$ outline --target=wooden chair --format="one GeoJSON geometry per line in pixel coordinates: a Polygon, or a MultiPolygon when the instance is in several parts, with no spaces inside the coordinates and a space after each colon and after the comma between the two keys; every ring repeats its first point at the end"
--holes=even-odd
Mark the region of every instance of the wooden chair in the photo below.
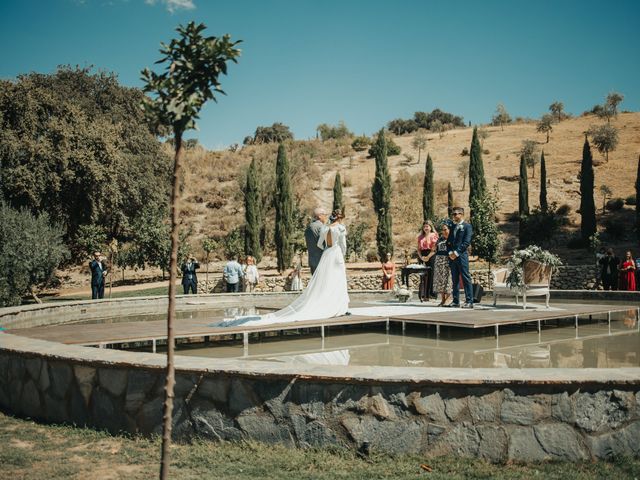
{"type": "Polygon", "coordinates": [[[549,309],[550,285],[553,267],[533,260],[528,260],[524,262],[523,268],[524,286],[520,289],[513,289],[507,286],[506,281],[509,271],[505,268],[494,271],[493,276],[494,283],[493,288],[493,295],[494,305],[495,307],[498,295],[514,296],[517,304],[519,295],[523,297],[523,309],[526,309],[527,297],[538,296],[546,296],[545,306],[549,309]]]}

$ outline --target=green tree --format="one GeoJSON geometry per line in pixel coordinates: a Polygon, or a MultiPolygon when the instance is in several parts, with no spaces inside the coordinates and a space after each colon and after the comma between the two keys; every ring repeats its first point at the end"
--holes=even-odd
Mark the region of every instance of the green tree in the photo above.
{"type": "Polygon", "coordinates": [[[109,238],[127,239],[131,226],[144,206],[167,204],[169,191],[170,159],[154,133],[163,131],[147,121],[139,107],[143,94],[141,90],[120,86],[115,74],[105,72],[93,73],[91,68],[74,68],[61,66],[54,74],[31,73],[19,76],[16,81],[0,80],[0,148],[2,163],[0,170],[0,196],[14,208],[24,207],[35,214],[46,212],[52,221],[63,226],[67,244],[80,259],[83,254],[78,242],[79,229],[83,226],[100,225],[109,238]]]}
{"type": "MultiPolygon", "coordinates": [[[[478,136],[477,127],[474,127],[470,151],[469,170],[469,185],[470,189],[469,194],[469,205],[471,205],[474,198],[481,197],[486,190],[486,182],[482,157],[482,150],[478,136]]],[[[471,215],[473,215],[473,211],[471,211],[471,215]]]]}
{"type": "Polygon", "coordinates": [[[391,190],[391,180],[388,168],[387,157],[387,144],[384,129],[380,129],[374,146],[376,153],[375,159],[376,165],[375,176],[372,188],[372,198],[375,212],[378,218],[378,222],[376,232],[376,240],[379,259],[385,258],[387,253],[393,254],[392,221],[390,206],[391,190]]]}
{"type": "Polygon", "coordinates": [[[526,243],[527,239],[524,238],[524,234],[522,226],[523,219],[529,215],[528,190],[528,181],[526,167],[526,162],[523,154],[521,156],[520,163],[519,190],[518,194],[519,202],[520,234],[519,233],[520,240],[520,244],[523,245],[526,243]]]}
{"type": "Polygon", "coordinates": [[[520,155],[524,157],[525,161],[527,167],[531,168],[531,174],[532,178],[535,178],[535,167],[539,159],[536,154],[537,152],[537,142],[529,139],[522,140],[520,155]]]}
{"type": "Polygon", "coordinates": [[[341,177],[339,172],[337,172],[335,177],[333,189],[333,210],[340,209],[344,215],[344,210],[343,197],[341,177]]]}
{"type": "Polygon", "coordinates": [[[278,271],[282,272],[290,266],[294,253],[292,243],[292,239],[294,223],[294,208],[289,170],[289,166],[284,145],[280,144],[278,150],[276,166],[275,214],[276,212],[275,227],[275,241],[278,271]]]}
{"type": "Polygon", "coordinates": [[[252,160],[247,173],[244,194],[245,207],[244,250],[245,255],[253,255],[258,263],[262,257],[262,252],[260,240],[262,228],[262,215],[260,186],[258,176],[256,161],[254,157],[252,160]]]}
{"type": "Polygon", "coordinates": [[[605,161],[608,162],[608,155],[610,151],[614,151],[618,144],[618,130],[613,126],[609,124],[605,124],[607,125],[593,126],[589,129],[588,134],[592,139],[592,141],[600,153],[605,155],[605,161]]]}
{"type": "Polygon", "coordinates": [[[550,111],[552,115],[558,123],[563,120],[566,116],[564,112],[564,105],[563,103],[559,101],[554,101],[549,107],[549,111],[550,111]]]}
{"type": "Polygon", "coordinates": [[[294,137],[288,126],[278,122],[277,122],[268,127],[260,126],[256,128],[253,138],[250,142],[245,138],[245,144],[251,143],[252,144],[281,143],[294,139],[294,137]]]}
{"type": "Polygon", "coordinates": [[[211,257],[211,253],[216,250],[218,246],[218,242],[214,239],[209,237],[205,237],[207,238],[202,239],[202,248],[205,253],[205,282],[208,289],[208,282],[209,264],[211,257]]]}
{"type": "Polygon", "coordinates": [[[496,126],[500,126],[502,131],[504,130],[504,124],[509,124],[512,120],[504,105],[501,103],[499,103],[496,108],[496,110],[492,118],[492,125],[496,126]]]}
{"type": "Polygon", "coordinates": [[[220,76],[227,73],[227,61],[237,62],[240,51],[236,46],[239,42],[232,42],[229,35],[204,37],[205,25],[191,22],[185,27],[180,25],[177,29],[180,38],[171,40],[169,44],[163,44],[160,50],[162,57],[156,64],[165,64],[165,71],[159,74],[147,69],[143,70],[144,91],[152,96],[144,96],[143,106],[146,114],[152,121],[171,129],[174,140],[174,159],[171,196],[171,245],[169,294],[167,328],[167,370],[163,416],[163,428],[160,479],[165,480],[169,474],[173,403],[175,378],[174,369],[174,338],[175,302],[178,254],[180,209],[179,198],[182,158],[184,154],[183,135],[186,130],[194,128],[201,109],[208,100],[216,100],[216,94],[224,94],[219,80],[220,76]]]}
{"type": "Polygon", "coordinates": [[[453,209],[455,205],[454,204],[453,190],[450,182],[448,182],[447,193],[447,216],[448,218],[452,218],[453,209]]]}
{"type": "Polygon", "coordinates": [[[63,241],[63,228],[59,225],[51,224],[47,213],[35,216],[26,209],[13,209],[0,200],[0,307],[20,305],[23,296],[30,294],[37,302],[41,303],[37,295],[38,287],[46,285],[54,275],[56,269],[70,255],[63,241]]]}
{"type": "Polygon", "coordinates": [[[618,113],[618,107],[620,103],[624,100],[624,95],[617,92],[612,92],[607,95],[605,103],[605,109],[611,112],[611,116],[616,117],[618,113]]]}
{"type": "Polygon", "coordinates": [[[540,208],[543,213],[547,213],[548,209],[547,192],[547,185],[546,170],[546,164],[544,155],[544,151],[542,151],[540,159],[540,208]]]}
{"type": "Polygon", "coordinates": [[[423,219],[425,220],[429,219],[433,220],[435,217],[435,200],[433,163],[430,154],[428,154],[425,166],[425,170],[423,188],[423,219]]]}
{"type": "Polygon", "coordinates": [[[366,150],[369,146],[371,142],[369,138],[365,135],[361,135],[363,136],[359,136],[354,139],[351,145],[352,149],[356,151],[362,151],[366,150]]]}
{"type": "Polygon", "coordinates": [[[602,196],[603,201],[602,208],[602,214],[604,215],[606,212],[606,203],[609,198],[611,198],[613,192],[612,191],[606,184],[604,184],[600,186],[599,190],[602,196]]]}
{"type": "Polygon", "coordinates": [[[79,226],[75,243],[79,251],[75,254],[76,258],[80,258],[87,255],[91,255],[95,252],[105,250],[107,243],[107,232],[104,226],[93,224],[87,224],[79,226]]]}
{"type": "Polygon", "coordinates": [[[461,189],[461,191],[464,191],[466,186],[466,181],[470,170],[469,169],[469,164],[470,164],[469,160],[464,160],[458,164],[458,168],[457,170],[460,177],[462,178],[463,182],[461,189]]]}
{"type": "Polygon", "coordinates": [[[484,147],[484,141],[490,136],[490,132],[485,128],[479,128],[478,131],[478,136],[480,140],[481,146],[483,149],[484,147]]]}
{"type": "Polygon", "coordinates": [[[496,221],[496,216],[499,205],[499,197],[497,187],[494,187],[494,192],[483,191],[481,196],[474,198],[470,208],[474,212],[471,221],[473,229],[472,249],[474,254],[488,262],[489,277],[491,270],[491,263],[497,263],[501,246],[498,224],[496,221]]]}
{"type": "Polygon", "coordinates": [[[546,134],[546,143],[549,143],[550,134],[553,129],[554,117],[550,114],[544,114],[540,120],[537,125],[537,131],[546,134]]]}
{"type": "Polygon", "coordinates": [[[347,234],[347,251],[346,255],[347,259],[350,259],[352,255],[356,257],[356,260],[362,258],[365,252],[366,246],[365,234],[369,226],[366,222],[361,222],[354,224],[352,224],[347,234]]]}
{"type": "Polygon", "coordinates": [[[340,121],[338,125],[336,126],[326,124],[322,124],[317,127],[317,130],[323,142],[330,139],[337,139],[353,137],[353,133],[351,132],[343,121],[340,121]]]}
{"type": "MultiPolygon", "coordinates": [[[[391,156],[399,155],[401,153],[401,149],[385,132],[385,141],[387,149],[386,155],[391,156]]],[[[378,144],[376,141],[371,147],[368,152],[369,157],[375,158],[379,155],[378,148],[378,144]]]]}
{"type": "Polygon", "coordinates": [[[580,191],[581,199],[580,204],[581,226],[581,235],[582,241],[586,244],[589,238],[596,233],[596,217],[594,197],[594,180],[593,161],[590,146],[587,138],[585,134],[585,140],[583,148],[583,153],[580,174],[580,191]]]}
{"type": "Polygon", "coordinates": [[[415,135],[415,136],[411,144],[413,148],[418,150],[418,164],[420,163],[421,155],[421,151],[426,148],[427,144],[427,138],[425,134],[421,132],[420,132],[415,135]]]}

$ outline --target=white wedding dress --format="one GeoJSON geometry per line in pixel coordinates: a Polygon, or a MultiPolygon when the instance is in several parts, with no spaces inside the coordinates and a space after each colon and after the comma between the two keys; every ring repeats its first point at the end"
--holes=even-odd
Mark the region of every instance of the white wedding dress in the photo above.
{"type": "Polygon", "coordinates": [[[343,315],[347,313],[349,302],[344,255],[346,251],[346,228],[340,223],[322,228],[318,242],[320,248],[327,244],[327,237],[331,235],[332,245],[324,250],[317,268],[306,288],[291,304],[281,310],[263,315],[238,316],[213,325],[223,327],[243,325],[248,326],[325,319],[343,315]]]}

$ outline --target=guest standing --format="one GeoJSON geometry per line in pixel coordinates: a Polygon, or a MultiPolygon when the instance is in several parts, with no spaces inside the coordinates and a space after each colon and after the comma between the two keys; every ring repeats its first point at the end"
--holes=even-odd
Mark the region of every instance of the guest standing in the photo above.
{"type": "Polygon", "coordinates": [[[290,283],[290,291],[302,291],[303,287],[301,273],[301,264],[297,263],[296,265],[289,275],[290,283]]]}
{"type": "Polygon", "coordinates": [[[615,256],[613,250],[609,247],[605,256],[600,261],[602,283],[604,290],[617,290],[618,270],[619,264],[620,262],[617,256],[615,256]]]}
{"type": "Polygon", "coordinates": [[[453,225],[448,238],[448,255],[450,260],[449,264],[451,269],[453,292],[453,302],[449,305],[452,307],[460,307],[459,298],[459,285],[460,277],[462,277],[465,295],[465,303],[461,308],[474,308],[473,291],[472,280],[469,269],[469,259],[467,250],[471,243],[473,235],[472,225],[464,221],[464,209],[461,207],[456,207],[452,210],[453,220],[453,225]]]}
{"type": "Polygon", "coordinates": [[[247,256],[246,261],[246,266],[244,267],[245,291],[253,292],[256,286],[259,282],[259,273],[257,267],[255,263],[255,258],[252,256],[247,256]]]}
{"type": "Polygon", "coordinates": [[[452,279],[448,256],[448,247],[447,243],[450,232],[449,226],[445,223],[440,226],[440,236],[436,246],[435,265],[434,284],[434,288],[441,296],[441,301],[439,307],[445,306],[447,300],[452,291],[452,279]]]}
{"type": "Polygon", "coordinates": [[[235,255],[231,255],[228,261],[223,270],[223,277],[226,283],[226,291],[230,293],[236,293],[240,291],[240,282],[244,275],[241,267],[237,260],[239,256],[235,255]]]}
{"type": "Polygon", "coordinates": [[[435,265],[435,258],[436,246],[438,239],[438,235],[435,231],[433,224],[430,220],[424,220],[421,232],[417,239],[418,260],[429,269],[421,279],[419,295],[420,299],[424,299],[429,300],[430,297],[436,297],[433,287],[433,281],[435,265]]]}
{"type": "Polygon", "coordinates": [[[394,286],[395,272],[396,266],[392,259],[391,253],[386,253],[386,261],[382,263],[382,290],[392,290],[394,286]]]}
{"type": "Polygon", "coordinates": [[[630,251],[627,251],[624,259],[621,265],[620,270],[620,290],[629,291],[636,291],[636,281],[635,277],[636,267],[635,262],[630,251]]]}
{"type": "Polygon", "coordinates": [[[199,263],[197,261],[194,257],[189,257],[188,261],[184,262],[181,267],[182,275],[182,281],[183,291],[186,296],[190,292],[197,295],[197,283],[198,283],[196,271],[199,267],[199,263]]]}
{"type": "Polygon", "coordinates": [[[94,254],[94,259],[89,264],[91,271],[91,279],[92,299],[100,299],[104,298],[105,278],[108,272],[105,264],[102,258],[102,254],[97,250],[94,254]]]}

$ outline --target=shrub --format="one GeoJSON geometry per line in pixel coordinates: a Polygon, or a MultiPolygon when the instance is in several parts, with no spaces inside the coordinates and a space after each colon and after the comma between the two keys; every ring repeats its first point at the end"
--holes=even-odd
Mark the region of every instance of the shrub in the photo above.
{"type": "Polygon", "coordinates": [[[621,239],[625,236],[625,232],[627,227],[624,222],[614,219],[609,218],[605,222],[605,232],[613,239],[617,240],[621,239]]]}
{"type": "MultiPolygon", "coordinates": [[[[386,137],[387,149],[387,156],[393,156],[401,154],[401,147],[396,144],[390,137],[386,137]]],[[[376,145],[373,145],[368,152],[369,157],[375,158],[375,151],[376,145]]]]}
{"type": "Polygon", "coordinates": [[[625,200],[626,205],[635,206],[636,204],[636,196],[634,195],[629,195],[625,200]]]}
{"type": "Polygon", "coordinates": [[[620,210],[623,208],[624,204],[624,199],[617,197],[606,202],[606,209],[610,211],[615,211],[620,210]]]}
{"type": "Polygon", "coordinates": [[[563,204],[559,206],[556,211],[556,214],[562,216],[567,216],[571,211],[571,207],[567,204],[563,204]]]}
{"type": "Polygon", "coordinates": [[[515,211],[508,214],[507,213],[506,221],[509,222],[517,222],[520,220],[520,216],[518,211],[515,211]]]}
{"type": "Polygon", "coordinates": [[[527,243],[537,243],[550,240],[557,232],[562,223],[562,218],[558,215],[553,207],[550,207],[547,212],[542,212],[537,206],[530,215],[523,217],[520,225],[521,233],[520,237],[527,243]]]}
{"type": "Polygon", "coordinates": [[[460,155],[463,156],[467,156],[469,155],[469,151],[467,147],[464,147],[462,150],[460,155]]]}
{"type": "Polygon", "coordinates": [[[366,252],[366,261],[369,262],[376,262],[380,261],[380,259],[378,255],[377,250],[371,249],[366,252]]]}
{"type": "Polygon", "coordinates": [[[487,154],[486,155],[490,154],[490,150],[488,149],[484,149],[483,152],[483,154],[487,154]]]}
{"type": "Polygon", "coordinates": [[[582,239],[580,235],[578,234],[573,234],[567,243],[567,248],[572,249],[580,249],[587,248],[589,242],[583,239],[582,239]]]}
{"type": "Polygon", "coordinates": [[[363,151],[367,149],[371,143],[371,141],[368,136],[363,135],[355,138],[351,144],[351,148],[356,151],[363,151]]]}
{"type": "Polygon", "coordinates": [[[502,155],[498,154],[495,156],[495,160],[497,161],[501,160],[501,156],[502,155]]]}

